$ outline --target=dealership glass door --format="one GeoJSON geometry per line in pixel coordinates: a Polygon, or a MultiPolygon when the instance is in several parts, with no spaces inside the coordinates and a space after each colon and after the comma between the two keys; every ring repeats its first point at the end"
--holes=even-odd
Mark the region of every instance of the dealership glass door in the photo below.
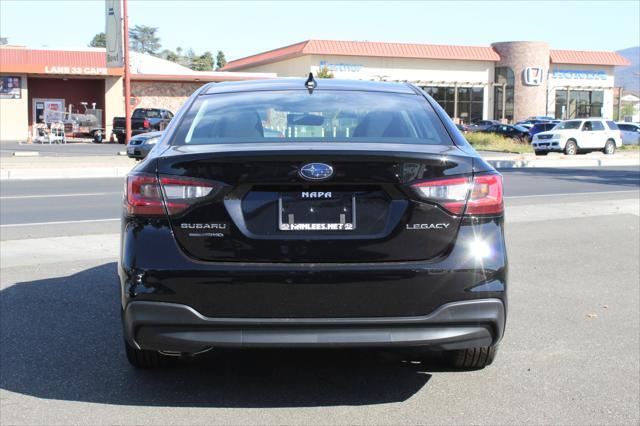
{"type": "Polygon", "coordinates": [[[602,117],[602,112],[604,96],[604,91],[598,91],[562,89],[557,89],[555,97],[555,117],[558,119],[569,119],[591,117],[602,117]]]}

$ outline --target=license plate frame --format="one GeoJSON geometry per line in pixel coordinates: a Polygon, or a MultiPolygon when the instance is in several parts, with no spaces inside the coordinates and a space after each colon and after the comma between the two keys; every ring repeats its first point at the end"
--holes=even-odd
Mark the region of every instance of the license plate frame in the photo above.
{"type": "Polygon", "coordinates": [[[356,228],[356,198],[355,193],[351,192],[347,193],[338,193],[338,197],[333,198],[333,193],[331,198],[309,198],[307,199],[300,197],[292,201],[294,192],[287,192],[278,194],[278,230],[286,232],[304,231],[305,232],[337,232],[354,231],[356,228]],[[295,217],[297,213],[286,210],[289,204],[297,203],[298,211],[302,207],[311,206],[311,213],[319,214],[322,209],[326,215],[328,210],[335,210],[336,221],[326,221],[314,222],[304,221],[308,218],[303,217],[303,221],[296,222],[295,217]],[[340,206],[335,205],[337,200],[341,201],[340,206]],[[332,207],[326,204],[333,200],[332,207]],[[349,203],[345,202],[348,197],[349,203]],[[314,207],[318,211],[313,211],[314,207]],[[282,199],[285,194],[285,200],[282,199]],[[325,205],[321,205],[324,201],[325,205]],[[337,210],[342,209],[342,212],[337,210]]]}

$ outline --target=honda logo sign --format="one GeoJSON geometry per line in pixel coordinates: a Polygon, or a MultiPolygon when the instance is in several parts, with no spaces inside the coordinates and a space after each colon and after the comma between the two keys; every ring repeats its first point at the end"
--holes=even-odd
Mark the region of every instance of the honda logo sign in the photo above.
{"type": "Polygon", "coordinates": [[[543,78],[544,72],[543,68],[539,67],[529,67],[524,70],[524,84],[532,86],[540,86],[543,82],[543,78]]]}

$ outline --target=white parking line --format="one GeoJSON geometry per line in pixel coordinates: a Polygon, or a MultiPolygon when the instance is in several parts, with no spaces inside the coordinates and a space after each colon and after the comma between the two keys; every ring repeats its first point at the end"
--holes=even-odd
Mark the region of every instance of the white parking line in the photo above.
{"type": "Polygon", "coordinates": [[[49,194],[35,195],[13,196],[1,196],[0,198],[1,200],[10,199],[19,199],[44,198],[67,197],[78,197],[97,196],[119,194],[122,192],[104,192],[102,193],[85,193],[63,194],[49,194]]]}
{"type": "Polygon", "coordinates": [[[67,224],[84,223],[104,222],[113,221],[119,221],[121,218],[108,218],[106,219],[79,220],[69,221],[56,221],[46,222],[24,223],[4,224],[0,225],[0,228],[20,227],[27,226],[32,226],[55,225],[67,224]]]}
{"type": "Polygon", "coordinates": [[[593,195],[608,194],[629,193],[633,192],[640,193],[640,188],[635,190],[608,191],[581,192],[568,193],[548,194],[536,194],[532,195],[510,196],[506,196],[503,198],[508,199],[526,198],[545,197],[565,196],[580,195],[593,195]]]}

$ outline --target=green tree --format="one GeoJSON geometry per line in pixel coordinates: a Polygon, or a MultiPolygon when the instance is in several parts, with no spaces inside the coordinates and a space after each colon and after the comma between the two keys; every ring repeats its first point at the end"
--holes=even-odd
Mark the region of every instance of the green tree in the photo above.
{"type": "Polygon", "coordinates": [[[172,51],[168,49],[164,49],[159,53],[159,57],[174,62],[179,63],[180,57],[177,53],[172,51]]]}
{"type": "Polygon", "coordinates": [[[198,71],[213,71],[214,61],[213,56],[211,52],[208,51],[201,55],[195,58],[191,68],[198,71]]]}
{"type": "Polygon", "coordinates": [[[103,32],[101,32],[96,34],[90,42],[89,45],[91,47],[106,47],[106,34],[103,32]]]}
{"type": "Polygon", "coordinates": [[[634,105],[631,103],[623,103],[620,111],[620,115],[619,120],[621,120],[626,116],[632,116],[634,113],[634,105]]]}
{"type": "Polygon", "coordinates": [[[137,25],[133,28],[129,29],[130,45],[131,49],[137,52],[155,55],[161,47],[160,39],[157,35],[158,27],[153,27],[142,25],[137,25]]]}
{"type": "Polygon", "coordinates": [[[218,70],[224,67],[227,63],[225,55],[223,51],[219,50],[217,53],[216,60],[216,70],[218,70]]]}
{"type": "Polygon", "coordinates": [[[334,74],[327,68],[329,67],[324,66],[317,72],[316,77],[321,78],[334,78],[334,74]]]}

